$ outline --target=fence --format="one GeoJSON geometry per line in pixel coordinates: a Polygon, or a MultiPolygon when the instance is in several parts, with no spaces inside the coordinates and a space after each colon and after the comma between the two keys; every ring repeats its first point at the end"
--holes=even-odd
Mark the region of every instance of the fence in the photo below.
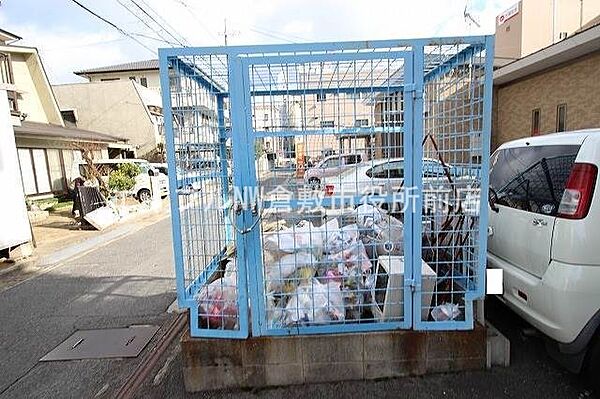
{"type": "Polygon", "coordinates": [[[473,327],[473,301],[484,294],[489,144],[490,134],[493,37],[477,37],[205,48],[160,49],[160,62],[168,157],[178,296],[180,306],[189,308],[192,336],[244,338],[248,336],[367,331],[390,329],[469,329],[473,327]]]}

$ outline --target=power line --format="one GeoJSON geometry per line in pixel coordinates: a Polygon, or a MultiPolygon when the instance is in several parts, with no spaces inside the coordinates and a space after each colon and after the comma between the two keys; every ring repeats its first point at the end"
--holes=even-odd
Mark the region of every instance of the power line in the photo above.
{"type": "Polygon", "coordinates": [[[74,3],[92,15],[109,25],[118,31],[122,34],[130,38],[143,47],[154,54],[157,52],[151,48],[147,46],[139,40],[113,23],[107,19],[99,15],[78,1],[76,0],[70,0],[74,3]]]}
{"type": "Polygon", "coordinates": [[[159,38],[144,34],[141,33],[131,32],[132,35],[156,41],[167,44],[171,46],[176,46],[179,44],[174,42],[166,40],[163,38],[159,38]]]}
{"type": "Polygon", "coordinates": [[[145,36],[141,34],[134,34],[137,36],[149,38],[155,40],[161,41],[168,44],[173,46],[178,44],[171,41],[164,37],[161,33],[157,31],[143,18],[132,10],[121,0],[116,0],[122,7],[137,19],[143,23],[150,31],[154,33],[160,37],[160,39],[153,37],[149,36],[145,36]]]}
{"type": "MultiPolygon", "coordinates": [[[[171,37],[182,46],[186,47],[186,44],[185,44],[171,33],[170,31],[166,29],[152,16],[142,7],[134,0],[130,0],[134,5],[152,20],[158,26],[171,37]]],[[[149,7],[149,9],[151,9],[147,4],[145,5],[149,7]]]]}
{"type": "Polygon", "coordinates": [[[208,29],[208,28],[203,22],[196,14],[192,7],[191,7],[183,0],[173,0],[175,1],[187,9],[192,16],[199,24],[215,41],[219,40],[215,34],[208,29]]]}
{"type": "Polygon", "coordinates": [[[180,39],[187,44],[189,44],[188,40],[185,37],[185,36],[180,33],[164,18],[155,10],[144,0],[137,0],[141,3],[147,7],[157,18],[163,22],[163,24],[173,32],[178,35],[180,39]]]}

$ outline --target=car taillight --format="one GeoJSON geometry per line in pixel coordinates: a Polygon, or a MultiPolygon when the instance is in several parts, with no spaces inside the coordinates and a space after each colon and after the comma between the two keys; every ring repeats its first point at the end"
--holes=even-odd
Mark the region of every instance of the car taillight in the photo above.
{"type": "Polygon", "coordinates": [[[594,164],[580,163],[575,163],[572,168],[569,178],[558,209],[558,216],[570,219],[582,219],[588,214],[595,186],[597,174],[597,168],[594,164]]]}
{"type": "Polygon", "coordinates": [[[334,185],[328,184],[326,186],[325,184],[324,191],[326,196],[332,196],[334,193],[334,185]]]}

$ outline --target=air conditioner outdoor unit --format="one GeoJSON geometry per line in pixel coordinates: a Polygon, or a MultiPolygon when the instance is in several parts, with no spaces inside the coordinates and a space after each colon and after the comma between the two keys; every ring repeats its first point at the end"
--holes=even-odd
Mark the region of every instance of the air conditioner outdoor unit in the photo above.
{"type": "MultiPolygon", "coordinates": [[[[380,321],[402,321],[404,317],[404,256],[381,255],[378,260],[378,264],[376,270],[376,283],[372,290],[373,305],[372,310],[374,317],[380,321]]],[[[426,262],[422,260],[422,286],[421,320],[427,320],[429,316],[431,302],[436,282],[437,274],[426,262]]]]}

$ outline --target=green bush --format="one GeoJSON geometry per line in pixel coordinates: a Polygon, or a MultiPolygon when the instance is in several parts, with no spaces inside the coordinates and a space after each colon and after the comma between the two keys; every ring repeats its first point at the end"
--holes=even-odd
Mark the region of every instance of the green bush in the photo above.
{"type": "Polygon", "coordinates": [[[134,178],[141,173],[141,169],[137,164],[133,163],[124,163],[119,165],[118,171],[131,178],[134,178]]]}
{"type": "Polygon", "coordinates": [[[109,189],[114,192],[117,191],[129,191],[135,186],[136,182],[136,177],[142,172],[139,166],[133,163],[124,163],[119,165],[118,169],[110,173],[108,183],[109,189]]]}

